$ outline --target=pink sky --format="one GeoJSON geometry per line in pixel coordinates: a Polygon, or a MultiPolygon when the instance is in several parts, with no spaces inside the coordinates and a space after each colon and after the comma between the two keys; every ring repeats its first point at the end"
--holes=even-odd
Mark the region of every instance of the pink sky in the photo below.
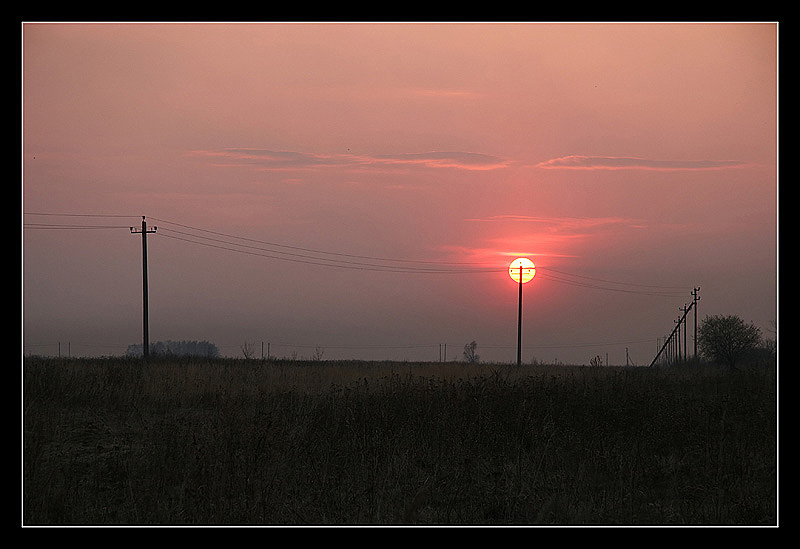
{"type": "Polygon", "coordinates": [[[519,254],[535,261],[538,276],[524,288],[523,360],[587,363],[596,354],[624,364],[626,347],[636,364],[648,364],[695,287],[701,287],[700,314],[737,314],[775,338],[777,299],[777,24],[724,24],[488,24],[28,24],[23,24],[23,352],[54,354],[69,343],[72,354],[120,354],[141,339],[141,237],[129,234],[144,215],[157,232],[149,237],[150,340],[209,340],[228,356],[240,356],[242,343],[270,343],[273,355],[309,357],[318,345],[328,358],[438,360],[439,343],[448,344],[448,358],[460,358],[463,345],[475,339],[483,359],[512,362],[516,357],[517,290],[506,267],[519,254]],[[61,225],[111,226],[87,230],[61,225]]]}

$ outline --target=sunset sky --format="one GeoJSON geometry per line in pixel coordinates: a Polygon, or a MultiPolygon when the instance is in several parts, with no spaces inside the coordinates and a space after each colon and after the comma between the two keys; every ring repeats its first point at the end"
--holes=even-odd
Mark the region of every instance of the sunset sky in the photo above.
{"type": "Polygon", "coordinates": [[[142,238],[129,228],[158,227],[147,239],[150,341],[208,340],[226,356],[241,356],[244,343],[279,357],[309,358],[319,349],[325,359],[438,360],[446,343],[448,360],[461,359],[464,345],[474,340],[483,361],[516,361],[518,288],[507,272],[510,261],[523,255],[536,263],[536,277],[523,287],[523,361],[585,363],[598,354],[612,364],[648,364],[699,286],[699,315],[734,314],[777,337],[777,237],[778,25],[770,23],[326,23],[22,24],[22,304],[24,353],[77,356],[115,355],[142,341],[142,238]]]}

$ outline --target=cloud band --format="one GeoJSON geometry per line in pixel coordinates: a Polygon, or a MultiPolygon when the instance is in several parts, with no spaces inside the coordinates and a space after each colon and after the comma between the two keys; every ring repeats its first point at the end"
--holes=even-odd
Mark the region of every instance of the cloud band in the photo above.
{"type": "Polygon", "coordinates": [[[547,169],[615,170],[658,170],[662,171],[681,170],[713,170],[743,167],[745,163],[738,161],[697,160],[657,160],[629,157],[593,156],[571,155],[540,162],[536,167],[547,169]]]}

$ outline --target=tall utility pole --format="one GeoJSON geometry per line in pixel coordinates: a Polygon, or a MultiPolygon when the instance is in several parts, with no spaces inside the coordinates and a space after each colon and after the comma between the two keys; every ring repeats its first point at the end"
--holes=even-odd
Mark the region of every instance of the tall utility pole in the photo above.
{"type": "Polygon", "coordinates": [[[697,295],[701,287],[695,287],[692,292],[693,297],[694,319],[694,355],[695,361],[697,358],[697,302],[700,298],[697,295]]]}
{"type": "Polygon", "coordinates": [[[520,262],[519,269],[519,297],[518,320],[518,335],[517,358],[517,366],[521,366],[521,336],[522,332],[521,328],[522,320],[522,290],[523,282],[522,273],[523,267],[520,262]]]}
{"type": "Polygon", "coordinates": [[[144,359],[149,358],[149,350],[148,297],[148,280],[147,257],[147,243],[146,234],[156,232],[157,227],[153,227],[150,231],[147,228],[145,216],[142,216],[142,220],[141,231],[136,230],[134,227],[130,227],[131,234],[136,234],[141,232],[142,236],[142,254],[143,276],[143,355],[144,359]]]}

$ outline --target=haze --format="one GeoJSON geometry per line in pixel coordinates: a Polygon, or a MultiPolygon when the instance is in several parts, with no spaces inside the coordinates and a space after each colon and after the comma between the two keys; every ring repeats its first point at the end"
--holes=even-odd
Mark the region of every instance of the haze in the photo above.
{"type": "Polygon", "coordinates": [[[226,356],[241,356],[244,344],[278,357],[426,360],[460,359],[464,345],[474,340],[482,361],[516,361],[517,288],[507,271],[515,257],[529,257],[536,265],[536,277],[524,287],[523,360],[585,364],[598,354],[612,364],[648,365],[696,288],[700,287],[699,315],[735,314],[777,337],[777,23],[569,24],[519,23],[118,24],[22,24],[22,244],[23,350],[24,354],[118,355],[142,341],[142,239],[129,228],[158,227],[148,238],[150,341],[208,340],[226,356]]]}

